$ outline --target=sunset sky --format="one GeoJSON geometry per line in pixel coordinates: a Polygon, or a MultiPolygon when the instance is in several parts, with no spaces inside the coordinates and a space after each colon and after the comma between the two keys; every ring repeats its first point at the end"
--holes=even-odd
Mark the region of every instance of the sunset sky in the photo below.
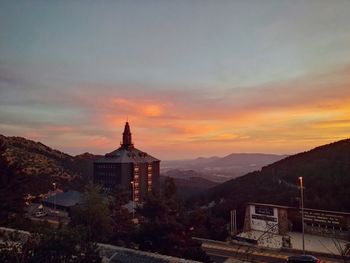
{"type": "Polygon", "coordinates": [[[125,121],[129,119],[135,146],[161,159],[181,159],[202,156],[224,155],[235,152],[256,152],[290,154],[304,151],[316,146],[350,137],[350,0],[306,0],[177,1],[16,1],[0,1],[0,135],[26,137],[71,154],[86,152],[101,154],[111,151],[119,146],[125,121]]]}

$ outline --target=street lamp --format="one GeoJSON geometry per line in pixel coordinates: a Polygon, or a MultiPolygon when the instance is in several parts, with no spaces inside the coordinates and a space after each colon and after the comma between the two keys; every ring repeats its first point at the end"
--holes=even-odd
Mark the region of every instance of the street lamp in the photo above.
{"type": "Polygon", "coordinates": [[[305,254],[305,247],[304,230],[304,204],[303,187],[303,177],[299,177],[300,185],[301,202],[301,206],[302,220],[302,244],[303,254],[305,254]]]}

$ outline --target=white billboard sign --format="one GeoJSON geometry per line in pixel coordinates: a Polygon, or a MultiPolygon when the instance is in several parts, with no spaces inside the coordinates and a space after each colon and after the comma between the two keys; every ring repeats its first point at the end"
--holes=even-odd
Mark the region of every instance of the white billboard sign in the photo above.
{"type": "Polygon", "coordinates": [[[250,205],[250,221],[251,229],[254,230],[273,233],[278,234],[278,209],[276,208],[266,206],[256,205],[250,205]]]}

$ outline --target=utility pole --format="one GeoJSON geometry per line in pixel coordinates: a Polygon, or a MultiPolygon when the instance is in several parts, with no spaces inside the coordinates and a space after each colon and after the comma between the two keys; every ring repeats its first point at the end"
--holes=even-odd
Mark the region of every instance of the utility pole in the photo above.
{"type": "Polygon", "coordinates": [[[302,244],[303,254],[305,254],[305,242],[304,231],[305,233],[304,226],[304,204],[303,187],[303,177],[299,177],[300,185],[301,202],[301,208],[302,224],[302,244]]]}

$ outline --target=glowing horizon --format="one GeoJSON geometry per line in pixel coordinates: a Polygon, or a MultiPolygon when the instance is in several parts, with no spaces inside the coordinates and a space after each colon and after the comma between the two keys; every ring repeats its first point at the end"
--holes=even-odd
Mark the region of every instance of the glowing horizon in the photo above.
{"type": "Polygon", "coordinates": [[[6,0],[0,4],[0,29],[2,39],[0,43],[0,134],[26,137],[71,154],[87,152],[103,154],[119,147],[125,120],[129,120],[135,146],[160,159],[179,159],[218,155],[222,156],[235,152],[256,152],[282,154],[293,154],[321,145],[350,137],[350,33],[348,29],[350,2],[307,1],[280,2],[262,1],[202,2],[191,1],[132,3],[47,2],[43,1],[15,3],[6,0]]]}

